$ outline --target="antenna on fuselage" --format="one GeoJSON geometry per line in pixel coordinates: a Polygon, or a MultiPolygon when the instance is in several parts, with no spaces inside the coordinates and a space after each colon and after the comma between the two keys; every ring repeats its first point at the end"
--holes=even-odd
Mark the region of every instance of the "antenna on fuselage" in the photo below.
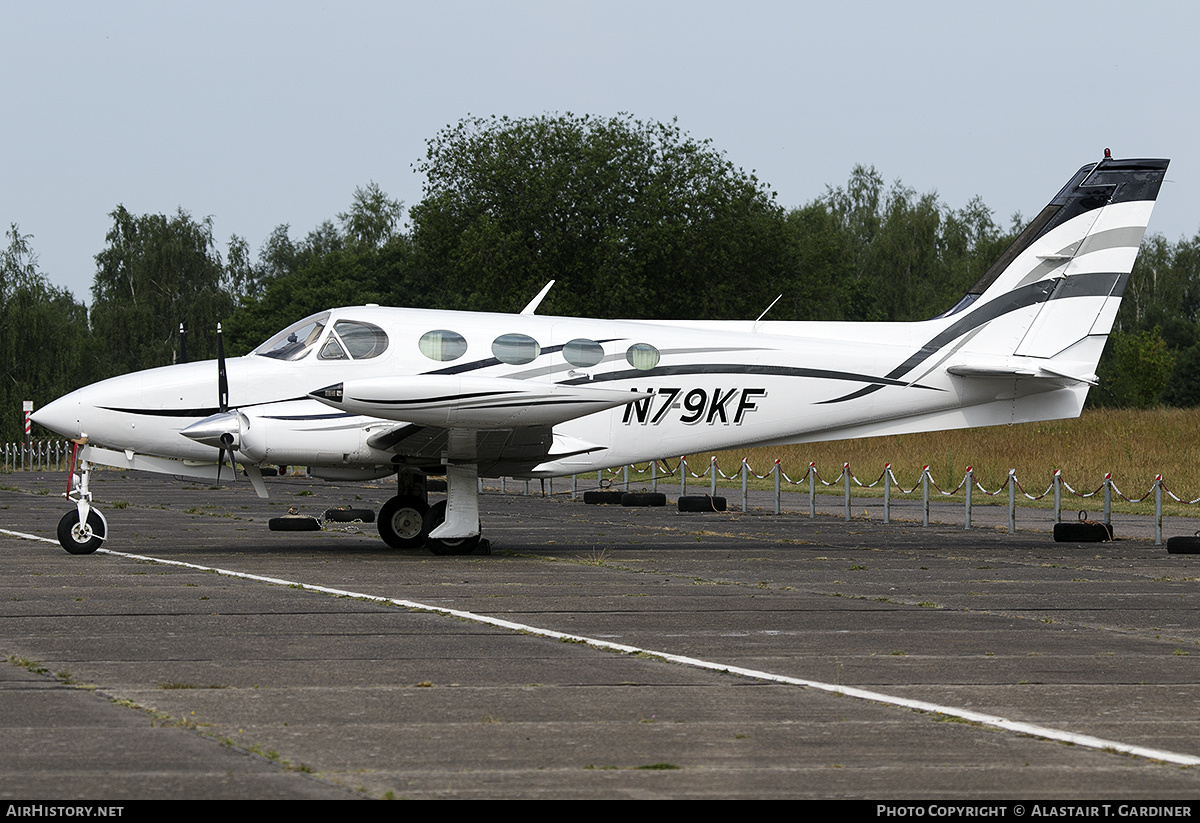
{"type": "Polygon", "coordinates": [[[181,322],[179,326],[179,348],[178,363],[187,363],[186,350],[186,331],[183,323],[181,322]]]}
{"type": "Polygon", "coordinates": [[[777,302],[782,298],[783,294],[778,295],[773,302],[759,315],[754,324],[754,329],[756,329],[758,324],[777,302]]]}
{"type": "Polygon", "coordinates": [[[537,308],[545,297],[556,281],[552,279],[540,291],[525,307],[519,314],[529,316],[534,315],[537,308]]]}

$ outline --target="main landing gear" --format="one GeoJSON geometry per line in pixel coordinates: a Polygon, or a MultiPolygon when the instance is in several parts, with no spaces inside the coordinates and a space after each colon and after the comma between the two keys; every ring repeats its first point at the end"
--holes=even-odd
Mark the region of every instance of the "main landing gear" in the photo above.
{"type": "Polygon", "coordinates": [[[478,477],[476,464],[454,464],[447,468],[447,500],[429,506],[425,475],[403,470],[398,473],[398,494],[384,503],[377,519],[378,530],[385,543],[394,549],[412,549],[424,546],[434,555],[467,555],[488,544],[481,538],[478,514],[478,477]]]}
{"type": "MultiPolygon", "coordinates": [[[[466,555],[481,550],[487,553],[489,542],[482,538],[478,514],[477,466],[454,464],[447,469],[447,500],[429,506],[425,475],[403,470],[398,474],[398,494],[384,503],[377,519],[379,534],[390,547],[397,549],[415,549],[423,546],[436,555],[466,555]]],[[[90,466],[87,461],[79,461],[78,474],[73,466],[70,472],[71,488],[65,495],[76,507],[61,518],[57,528],[58,541],[67,552],[79,555],[90,554],[100,548],[107,536],[107,523],[102,513],[91,505],[92,496],[89,488],[90,466]]]]}
{"type": "Polygon", "coordinates": [[[73,466],[70,472],[71,486],[65,496],[77,506],[61,518],[57,527],[57,536],[61,546],[70,554],[83,555],[95,552],[106,539],[107,523],[101,512],[91,506],[91,494],[89,488],[90,467],[87,461],[81,461],[79,467],[80,471],[77,475],[73,466]]]}

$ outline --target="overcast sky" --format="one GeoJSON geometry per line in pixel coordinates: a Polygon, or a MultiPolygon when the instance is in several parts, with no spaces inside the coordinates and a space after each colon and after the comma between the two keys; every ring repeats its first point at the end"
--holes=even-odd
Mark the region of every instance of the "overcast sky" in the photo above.
{"type": "Polygon", "coordinates": [[[422,180],[412,169],[435,132],[469,114],[525,116],[557,111],[671,120],[695,138],[708,138],[733,162],[772,186],[784,206],[798,206],[845,182],[855,164],[874,165],[886,180],[937,193],[953,209],[979,194],[1004,226],[1016,210],[1031,218],[1082,163],[1098,160],[1107,146],[1119,157],[1169,157],[1173,162],[1150,228],[1174,241],[1200,231],[1200,131],[1194,87],[1200,74],[1200,4],[1083,2],[658,2],[647,0],[372,2],[43,2],[0,0],[0,76],[4,77],[0,222],[32,235],[42,272],[86,301],[112,210],[120,203],[135,214],[187,211],[197,218],[212,216],[222,255],[230,233],[245,236],[255,254],[273,227],[287,222],[295,239],[349,206],[354,189],[373,180],[408,206],[420,200],[422,180]]]}

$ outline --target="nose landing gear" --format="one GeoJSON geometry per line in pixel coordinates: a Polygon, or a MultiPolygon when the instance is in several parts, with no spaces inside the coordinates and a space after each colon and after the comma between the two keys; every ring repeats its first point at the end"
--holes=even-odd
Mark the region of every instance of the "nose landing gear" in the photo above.
{"type": "Polygon", "coordinates": [[[79,462],[79,474],[75,470],[75,461],[80,441],[75,441],[69,475],[71,486],[64,496],[76,505],[75,510],[67,512],[60,520],[57,527],[57,536],[61,546],[69,553],[79,555],[91,554],[99,548],[106,538],[107,524],[101,512],[91,506],[91,493],[89,488],[90,464],[85,460],[79,462]]]}

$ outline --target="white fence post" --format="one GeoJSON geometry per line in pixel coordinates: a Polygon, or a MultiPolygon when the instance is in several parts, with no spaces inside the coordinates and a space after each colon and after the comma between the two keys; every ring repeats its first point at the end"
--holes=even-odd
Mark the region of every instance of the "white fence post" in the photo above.
{"type": "Polygon", "coordinates": [[[851,492],[850,486],[851,480],[850,465],[847,461],[843,467],[844,495],[844,521],[851,521],[851,502],[850,498],[851,492]]]}
{"type": "Polygon", "coordinates": [[[775,495],[774,508],[774,513],[777,515],[781,513],[781,466],[780,461],[777,457],[774,464],[774,491],[775,495]]]}
{"type": "Polygon", "coordinates": [[[1060,469],[1055,469],[1053,477],[1054,501],[1054,522],[1057,523],[1061,522],[1061,492],[1062,482],[1060,469]]]}
{"type": "Polygon", "coordinates": [[[930,496],[929,492],[930,480],[929,466],[925,465],[922,470],[922,475],[921,480],[922,486],[923,508],[923,526],[928,526],[930,517],[930,496]]]}
{"type": "Polygon", "coordinates": [[[892,481],[891,462],[885,463],[884,479],[883,523],[890,524],[890,508],[891,486],[892,481]]]}
{"type": "Polygon", "coordinates": [[[741,470],[742,512],[745,513],[748,509],[748,469],[747,460],[744,456],[741,466],[741,470]]]}
{"type": "Polygon", "coordinates": [[[964,482],[965,490],[964,515],[964,530],[970,530],[971,526],[972,510],[971,511],[972,499],[973,473],[973,466],[967,466],[964,482]]]}
{"type": "Polygon", "coordinates": [[[1009,534],[1015,534],[1015,498],[1016,486],[1015,469],[1010,469],[1008,479],[1009,503],[1009,534]]]}
{"type": "Polygon", "coordinates": [[[1154,483],[1155,495],[1155,545],[1162,545],[1162,474],[1156,475],[1154,483]]]}

